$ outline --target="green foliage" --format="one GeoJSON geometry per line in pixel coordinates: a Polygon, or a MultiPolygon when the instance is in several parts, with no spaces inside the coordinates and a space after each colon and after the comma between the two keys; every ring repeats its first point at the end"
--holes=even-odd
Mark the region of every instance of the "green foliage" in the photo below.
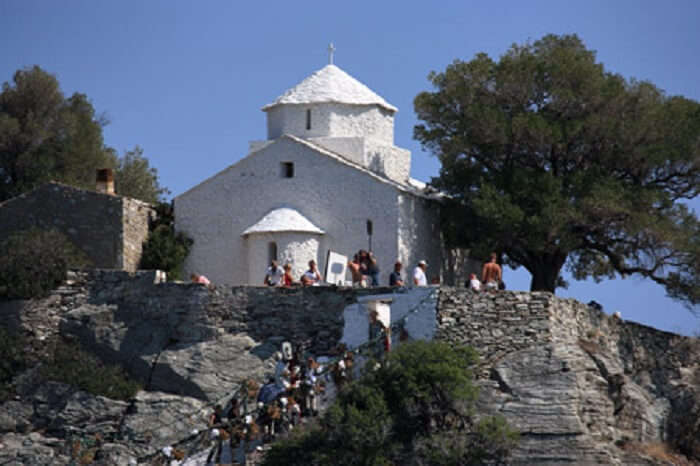
{"type": "Polygon", "coordinates": [[[26,356],[24,352],[24,340],[19,336],[8,331],[4,328],[0,326],[0,402],[5,401],[14,393],[11,383],[15,376],[24,370],[27,366],[26,356]]]}
{"type": "Polygon", "coordinates": [[[485,418],[476,423],[473,419],[477,390],[472,381],[472,369],[477,360],[476,353],[469,348],[452,348],[446,343],[417,341],[402,345],[389,355],[380,369],[367,371],[362,378],[340,391],[335,402],[325,413],[317,426],[275,444],[265,459],[265,466],[288,465],[416,465],[431,464],[452,465],[475,464],[502,464],[518,438],[500,418],[485,418]]]}
{"type": "Polygon", "coordinates": [[[181,279],[184,262],[194,241],[182,233],[175,233],[173,210],[172,205],[165,203],[161,203],[156,207],[157,213],[157,219],[150,227],[149,239],[144,243],[140,267],[142,269],[155,269],[164,270],[170,280],[181,279]]]}
{"type": "Polygon", "coordinates": [[[59,341],[54,349],[53,358],[42,365],[41,373],[47,379],[65,383],[71,385],[95,395],[116,399],[127,400],[133,397],[141,388],[138,383],[130,379],[122,367],[103,364],[99,359],[83,350],[77,345],[59,341]]]}
{"type": "Polygon", "coordinates": [[[700,103],[678,96],[669,97],[649,82],[629,81],[604,69],[577,36],[547,36],[531,44],[513,46],[498,62],[481,53],[469,62],[455,61],[443,72],[429,74],[436,91],[418,94],[414,106],[421,122],[413,132],[423,146],[441,158],[441,175],[432,183],[452,196],[444,208],[443,229],[446,237],[454,246],[466,246],[484,257],[492,250],[503,252],[510,265],[524,265],[533,276],[532,289],[554,291],[566,260],[576,279],[600,279],[618,274],[640,274],[665,286],[670,296],[692,305],[700,303],[700,221],[683,203],[700,193],[700,103]]]}
{"type": "Polygon", "coordinates": [[[142,200],[154,204],[164,201],[164,197],[171,193],[168,189],[160,186],[157,171],[154,167],[150,167],[148,159],[143,156],[143,149],[137,146],[133,150],[125,152],[123,156],[119,158],[118,165],[115,174],[115,190],[117,194],[142,200]]]}
{"type": "Polygon", "coordinates": [[[67,269],[71,267],[76,268],[88,265],[88,259],[63,235],[55,231],[44,231],[35,229],[16,233],[0,244],[0,298],[13,299],[25,299],[36,298],[45,296],[65,279],[67,269]]]}
{"type": "Polygon", "coordinates": [[[108,123],[105,117],[97,115],[86,94],[76,93],[67,98],[63,95],[56,77],[36,66],[15,72],[12,84],[5,82],[0,93],[0,202],[35,188],[48,181],[53,180],[88,189],[94,189],[96,170],[102,168],[115,168],[116,193],[154,203],[161,201],[170,191],[160,186],[156,169],[151,167],[138,146],[118,158],[115,150],[104,144],[102,128],[108,123]]]}
{"type": "Polygon", "coordinates": [[[107,120],[97,115],[86,95],[77,93],[68,98],[64,97],[56,77],[36,66],[15,72],[12,84],[5,82],[0,93],[0,202],[32,189],[49,180],[54,180],[81,187],[94,188],[96,168],[116,167],[116,157],[114,151],[104,145],[102,131],[107,120]]]}

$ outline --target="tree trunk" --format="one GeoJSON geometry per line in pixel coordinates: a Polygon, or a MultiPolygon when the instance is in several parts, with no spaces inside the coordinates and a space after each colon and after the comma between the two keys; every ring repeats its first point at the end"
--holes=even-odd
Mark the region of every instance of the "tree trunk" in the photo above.
{"type": "Polygon", "coordinates": [[[530,270],[532,275],[530,291],[546,291],[554,293],[556,288],[559,275],[566,259],[566,255],[560,254],[553,254],[540,257],[530,270]]]}

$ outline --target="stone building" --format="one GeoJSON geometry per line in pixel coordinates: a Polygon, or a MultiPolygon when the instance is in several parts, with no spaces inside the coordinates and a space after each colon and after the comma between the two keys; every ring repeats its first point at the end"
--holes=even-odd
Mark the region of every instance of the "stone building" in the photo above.
{"type": "Polygon", "coordinates": [[[156,213],[150,204],[134,199],[113,194],[113,187],[102,186],[102,192],[86,190],[54,182],[50,182],[34,190],[8,200],[0,204],[0,241],[19,231],[35,228],[46,230],[56,230],[67,236],[72,243],[86,254],[93,267],[134,271],[138,269],[142,251],[142,243],[147,239],[150,220],[156,213]]]}
{"type": "Polygon", "coordinates": [[[310,259],[315,259],[323,272],[328,249],[351,257],[359,249],[372,249],[379,260],[381,284],[386,284],[395,260],[401,260],[407,275],[419,260],[427,260],[429,280],[445,279],[447,272],[439,227],[439,196],[426,190],[425,184],[410,178],[411,153],[394,145],[394,117],[397,109],[337,66],[330,64],[308,77],[262,109],[267,115],[267,140],[251,142],[249,155],[175,198],[176,228],[195,240],[186,265],[187,272],[204,273],[215,282],[230,284],[262,284],[265,269],[271,258],[292,265],[294,276],[299,277],[310,259]]]}

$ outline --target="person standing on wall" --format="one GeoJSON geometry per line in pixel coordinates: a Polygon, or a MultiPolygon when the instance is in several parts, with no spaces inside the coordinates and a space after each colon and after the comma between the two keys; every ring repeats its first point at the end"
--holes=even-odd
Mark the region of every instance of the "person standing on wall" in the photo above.
{"type": "Polygon", "coordinates": [[[264,280],[264,284],[268,286],[281,286],[283,277],[285,273],[283,269],[279,266],[277,261],[273,260],[270,264],[266,271],[266,274],[264,280]]]}
{"type": "Polygon", "coordinates": [[[301,279],[302,285],[307,286],[311,286],[317,284],[321,281],[321,276],[317,268],[316,262],[314,260],[310,260],[308,264],[310,268],[302,275],[301,279]]]}
{"type": "Polygon", "coordinates": [[[289,287],[293,285],[294,284],[294,280],[292,274],[292,268],[290,263],[286,263],[283,268],[284,270],[284,274],[282,280],[282,286],[289,287]]]}
{"type": "Polygon", "coordinates": [[[502,270],[497,261],[497,255],[494,251],[490,256],[490,261],[485,264],[482,269],[482,281],[487,291],[494,291],[498,289],[502,279],[502,270]]]}
{"type": "Polygon", "coordinates": [[[479,292],[481,289],[481,283],[478,279],[474,273],[471,273],[467,285],[472,291],[479,292]]]}
{"type": "Polygon", "coordinates": [[[379,269],[376,258],[372,252],[373,251],[369,251],[366,256],[367,264],[367,274],[370,279],[370,286],[379,286],[379,282],[378,278],[379,274],[379,269]]]}
{"type": "Polygon", "coordinates": [[[395,287],[396,286],[404,286],[404,281],[402,277],[401,278],[401,273],[402,265],[400,261],[397,261],[394,266],[394,271],[390,274],[389,281],[389,286],[395,287]]]}
{"type": "Polygon", "coordinates": [[[352,286],[355,287],[366,288],[367,284],[365,277],[362,272],[361,267],[360,259],[358,254],[355,254],[352,260],[348,262],[348,269],[350,270],[352,279],[352,286]]]}
{"type": "Polygon", "coordinates": [[[425,272],[427,269],[427,262],[424,260],[420,260],[414,270],[413,275],[413,284],[416,286],[428,286],[427,279],[425,272]]]}

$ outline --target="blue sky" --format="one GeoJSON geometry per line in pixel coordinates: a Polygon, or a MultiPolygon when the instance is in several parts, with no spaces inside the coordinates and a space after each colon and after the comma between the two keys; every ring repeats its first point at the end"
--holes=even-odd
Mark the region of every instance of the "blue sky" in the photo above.
{"type": "MultiPolygon", "coordinates": [[[[481,51],[497,59],[511,44],[535,40],[548,33],[577,33],[608,69],[639,80],[649,80],[669,93],[700,100],[700,2],[695,0],[647,1],[502,1],[486,2],[452,1],[257,2],[205,1],[0,0],[0,81],[10,81],[15,70],[35,63],[57,76],[65,93],[81,92],[88,95],[96,109],[112,122],[104,129],[105,141],[121,153],[139,144],[175,196],[245,156],[249,141],[266,138],[265,118],[259,108],[328,62],[326,47],[331,40],[336,46],[335,63],[399,108],[396,121],[396,144],[413,152],[412,176],[426,181],[437,174],[440,163],[411,138],[415,120],[412,103],[415,94],[430,88],[426,76],[432,70],[441,70],[454,59],[468,60],[481,51]]],[[[625,318],[668,330],[686,333],[700,332],[700,322],[680,305],[667,299],[662,288],[645,280],[630,278],[601,283],[577,282],[557,294],[601,302],[609,313],[619,309],[625,318]]],[[[509,289],[528,289],[530,275],[522,269],[505,274],[509,289]]],[[[700,211],[697,198],[691,205],[700,211]]]]}

